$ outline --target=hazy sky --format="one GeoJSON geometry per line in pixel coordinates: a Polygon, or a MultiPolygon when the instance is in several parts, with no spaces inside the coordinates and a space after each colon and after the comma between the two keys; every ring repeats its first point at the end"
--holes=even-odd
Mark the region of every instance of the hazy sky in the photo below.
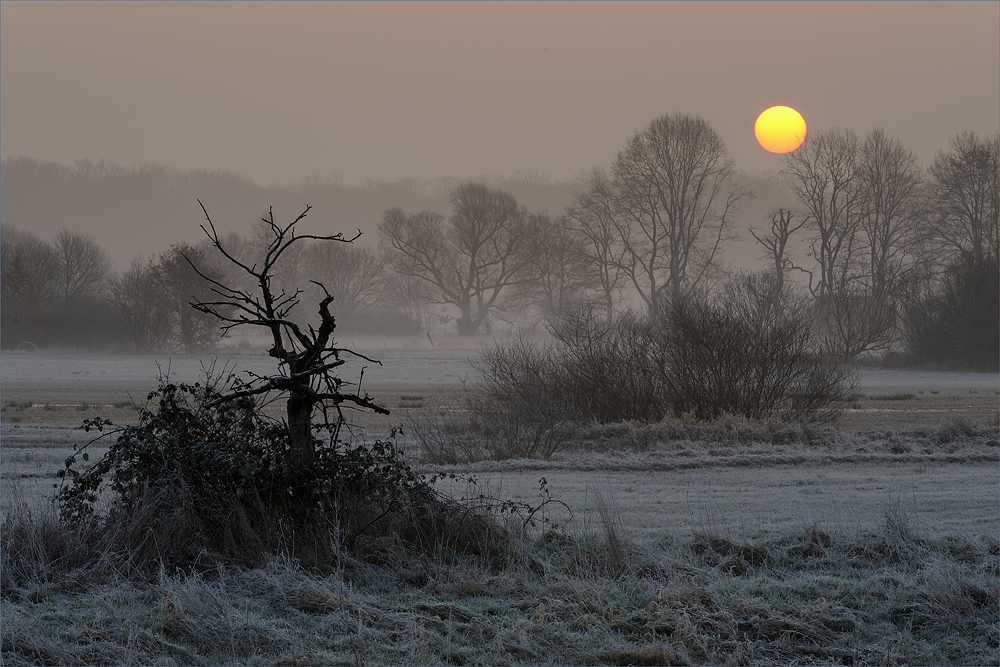
{"type": "Polygon", "coordinates": [[[82,157],[105,158],[126,164],[151,161],[182,168],[220,168],[243,173],[265,184],[295,182],[310,173],[347,179],[495,175],[530,168],[566,180],[585,168],[608,164],[627,139],[656,115],[678,111],[702,115],[720,132],[739,168],[751,171],[777,169],[781,161],[757,146],[752,133],[755,116],[769,105],[786,104],[801,110],[811,130],[842,126],[861,133],[880,125],[928,160],[962,129],[996,133],[1000,120],[1000,3],[753,3],[446,3],[34,2],[0,3],[0,154],[69,162],[82,157]]]}

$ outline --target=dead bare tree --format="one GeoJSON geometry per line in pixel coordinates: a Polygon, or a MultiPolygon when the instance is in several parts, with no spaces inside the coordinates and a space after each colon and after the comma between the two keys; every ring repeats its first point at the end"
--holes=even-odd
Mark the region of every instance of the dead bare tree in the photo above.
{"type": "Polygon", "coordinates": [[[614,207],[619,236],[625,248],[625,272],[651,314],[655,314],[659,303],[678,300],[698,285],[713,266],[717,252],[727,239],[730,220],[740,199],[748,193],[732,183],[733,163],[721,139],[708,122],[699,117],[677,113],[660,116],[631,138],[617,156],[612,169],[614,181],[614,207]]]}
{"type": "Polygon", "coordinates": [[[278,392],[287,393],[286,411],[290,460],[293,467],[303,470],[311,469],[315,456],[316,441],[312,423],[314,408],[320,406],[328,426],[332,428],[334,437],[345,422],[342,407],[347,404],[385,414],[390,413],[367,394],[361,394],[360,379],[356,392],[345,391],[346,383],[332,372],[347,361],[341,356],[346,353],[373,363],[379,362],[352,351],[336,347],[333,337],[336,324],[329,308],[334,298],[320,282],[314,282],[325,294],[319,304],[320,322],[318,328],[309,325],[305,330],[290,318],[291,311],[298,305],[301,291],[275,293],[272,288],[276,264],[291,246],[306,239],[345,243],[353,242],[360,234],[348,239],[341,234],[326,236],[296,233],[296,225],[306,217],[310,206],[291,222],[283,226],[276,224],[272,210],[263,220],[272,237],[259,264],[249,264],[238,259],[227,250],[203,204],[199,201],[208,224],[201,226],[212,246],[253,281],[255,287],[246,289],[234,288],[204,273],[192,263],[192,267],[208,282],[219,299],[192,303],[193,308],[218,318],[223,331],[246,325],[266,328],[271,335],[272,345],[267,353],[279,361],[279,374],[267,376],[251,375],[251,381],[209,402],[208,407],[240,398],[278,392]],[[331,423],[330,406],[335,414],[331,423]]]}

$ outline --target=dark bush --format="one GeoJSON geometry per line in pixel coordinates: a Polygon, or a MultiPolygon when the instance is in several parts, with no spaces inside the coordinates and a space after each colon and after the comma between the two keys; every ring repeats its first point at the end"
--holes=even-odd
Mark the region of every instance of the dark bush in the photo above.
{"type": "Polygon", "coordinates": [[[688,297],[660,310],[665,314],[651,324],[654,356],[670,409],[677,416],[690,413],[700,420],[712,420],[725,413],[756,419],[776,417],[784,419],[825,421],[833,418],[853,391],[852,370],[826,359],[818,351],[807,308],[788,294],[776,292],[773,278],[766,274],[742,274],[726,285],[722,297],[713,301],[703,297],[688,297]]]}
{"type": "Polygon", "coordinates": [[[555,366],[564,370],[560,389],[571,397],[578,410],[589,420],[601,423],[617,423],[627,421],[651,422],[660,420],[668,411],[666,396],[652,364],[655,341],[646,322],[629,312],[611,322],[589,309],[569,314],[552,328],[552,333],[557,342],[553,352],[555,366]]]}
{"type": "Polygon", "coordinates": [[[445,410],[408,416],[404,421],[405,431],[415,438],[422,449],[424,460],[440,463],[461,463],[486,459],[499,460],[514,458],[548,458],[575,434],[584,416],[570,389],[571,385],[550,348],[541,348],[522,337],[514,337],[494,347],[483,349],[477,368],[483,376],[483,382],[464,386],[458,410],[445,410]]]}
{"type": "Polygon", "coordinates": [[[476,367],[483,380],[464,387],[459,411],[409,417],[406,429],[422,447],[425,460],[450,463],[487,459],[550,457],[572,438],[585,422],[612,423],[627,421],[656,422],[666,414],[667,407],[655,368],[650,362],[648,326],[630,315],[610,323],[586,309],[564,317],[552,330],[556,342],[542,345],[522,336],[514,336],[482,349],[476,367]]]}
{"type": "Polygon", "coordinates": [[[995,257],[976,264],[957,261],[948,267],[940,284],[930,292],[912,302],[905,311],[905,328],[908,347],[920,362],[938,367],[962,369],[995,371],[1000,369],[1000,265],[995,257]]]}
{"type": "Polygon", "coordinates": [[[654,422],[671,413],[709,421],[726,413],[757,419],[772,418],[822,421],[831,419],[853,390],[851,369],[825,359],[819,352],[808,307],[785,291],[777,292],[772,276],[743,274],[730,281],[720,298],[690,297],[662,306],[658,319],[646,322],[629,315],[610,322],[588,310],[562,320],[551,330],[556,343],[539,347],[520,337],[483,350],[479,367],[483,382],[466,390],[466,406],[474,421],[487,414],[523,431],[531,425],[552,429],[558,424],[586,422],[615,423],[627,421],[654,422]]]}
{"type": "Polygon", "coordinates": [[[574,432],[586,413],[580,397],[576,395],[570,368],[548,349],[538,347],[524,337],[516,337],[494,347],[483,349],[477,367],[483,378],[483,382],[466,387],[462,403],[470,416],[472,431],[480,436],[489,451],[488,456],[495,459],[513,458],[550,457],[574,432]]]}
{"type": "Polygon", "coordinates": [[[737,275],[714,302],[705,297],[690,297],[663,306],[657,319],[644,321],[630,315],[609,321],[586,309],[564,319],[551,329],[555,342],[541,346],[518,336],[481,351],[480,382],[466,387],[459,412],[410,418],[408,428],[423,448],[426,459],[438,462],[460,462],[489,458],[551,456],[587,423],[656,422],[669,414],[709,421],[728,413],[753,419],[775,418],[794,421],[827,421],[833,419],[854,390],[853,370],[822,356],[813,329],[810,311],[804,302],[776,289],[772,275],[737,275]]]}

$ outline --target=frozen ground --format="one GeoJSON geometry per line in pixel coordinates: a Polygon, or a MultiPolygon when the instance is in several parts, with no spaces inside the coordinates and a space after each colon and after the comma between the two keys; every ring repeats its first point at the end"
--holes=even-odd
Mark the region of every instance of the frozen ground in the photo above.
{"type": "MultiPolygon", "coordinates": [[[[569,529],[601,532],[600,501],[610,506],[622,525],[634,534],[686,534],[704,532],[739,539],[789,534],[816,525],[829,532],[878,532],[884,528],[887,513],[898,511],[909,520],[912,529],[921,534],[980,536],[1000,536],[1000,478],[995,463],[915,463],[789,464],[741,467],[710,466],[691,469],[659,470],[636,461],[634,467],[585,471],[562,468],[500,472],[477,473],[475,487],[460,479],[447,488],[452,495],[476,497],[480,491],[537,505],[541,502],[540,480],[544,478],[550,496],[566,503],[573,510],[569,529]]],[[[570,516],[560,505],[548,506],[549,519],[566,521],[570,516]]]]}
{"type": "Polygon", "coordinates": [[[862,368],[859,372],[859,383],[861,391],[933,391],[937,390],[960,391],[987,391],[1000,389],[1000,375],[992,373],[912,370],[889,370],[862,368]]]}
{"type": "MultiPolygon", "coordinates": [[[[28,384],[38,387],[70,389],[87,386],[104,389],[116,388],[142,392],[154,388],[160,370],[168,371],[173,380],[191,382],[204,378],[204,369],[214,364],[219,371],[226,365],[263,374],[275,372],[274,360],[264,354],[182,355],[105,355],[88,353],[4,352],[0,357],[0,389],[28,384]]],[[[346,355],[350,360],[342,375],[348,380],[364,370],[365,386],[375,389],[420,387],[429,389],[456,387],[464,379],[476,379],[470,362],[478,357],[476,350],[420,350],[383,349],[362,351],[366,356],[382,362],[382,366],[346,355]]],[[[864,392],[988,391],[1000,389],[1000,375],[991,373],[890,370],[862,368],[859,372],[859,389],[864,392]]]]}
{"type": "MultiPolygon", "coordinates": [[[[671,452],[627,453],[613,460],[586,452],[568,452],[549,462],[515,461],[466,467],[492,492],[533,503],[539,500],[539,479],[546,477],[550,493],[573,507],[575,529],[597,528],[596,492],[615,505],[626,528],[648,534],[673,528],[758,533],[784,532],[818,522],[831,529],[871,528],[883,521],[886,509],[897,506],[905,510],[918,528],[935,533],[1000,534],[1000,471],[994,445],[986,454],[927,457],[915,451],[890,459],[817,462],[807,457],[800,463],[762,459],[744,466],[714,461],[689,470],[675,465],[671,452]]],[[[262,353],[212,356],[120,355],[4,352],[0,357],[0,394],[4,408],[0,442],[0,475],[3,479],[3,505],[10,503],[15,486],[33,500],[51,492],[54,473],[73,446],[88,437],[77,428],[83,418],[99,414],[123,422],[135,414],[124,402],[131,396],[141,403],[163,370],[175,381],[200,381],[213,362],[218,373],[224,366],[264,374],[274,371],[274,361],[262,353]]],[[[865,395],[844,417],[849,429],[910,428],[917,423],[937,425],[971,417],[974,422],[996,414],[1000,381],[998,374],[859,369],[859,392],[865,395]]],[[[405,408],[434,408],[436,392],[457,389],[463,379],[476,380],[470,364],[476,350],[384,349],[364,352],[384,365],[353,359],[342,376],[353,379],[364,368],[364,388],[387,400],[396,424],[405,408]]],[[[457,495],[472,491],[460,485],[453,489],[457,495]]]]}
{"type": "MultiPolygon", "coordinates": [[[[169,372],[170,378],[178,382],[192,382],[204,379],[205,370],[213,365],[218,373],[226,366],[242,371],[247,370],[262,374],[270,374],[276,371],[275,360],[265,354],[183,355],[106,355],[89,353],[5,352],[0,357],[0,390],[28,385],[50,390],[60,388],[69,390],[84,387],[144,392],[154,388],[160,372],[169,372]]],[[[457,385],[472,373],[470,359],[478,356],[475,351],[449,351],[384,349],[380,351],[363,351],[364,355],[381,362],[382,366],[345,354],[349,362],[341,375],[346,379],[356,379],[364,368],[364,385],[371,388],[400,387],[442,388],[457,385]]]]}

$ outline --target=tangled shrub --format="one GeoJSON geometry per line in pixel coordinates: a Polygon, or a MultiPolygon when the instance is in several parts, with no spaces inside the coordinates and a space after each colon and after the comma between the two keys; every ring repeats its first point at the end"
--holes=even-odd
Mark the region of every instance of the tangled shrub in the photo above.
{"type": "Polygon", "coordinates": [[[208,407],[220,393],[211,383],[188,385],[163,382],[148,396],[149,404],[140,409],[138,424],[119,428],[104,419],[87,420],[84,427],[105,433],[67,459],[57,500],[64,522],[105,526],[111,547],[129,552],[133,561],[144,563],[190,563],[214,555],[252,561],[277,550],[294,548],[296,557],[320,562],[335,556],[341,547],[352,548],[379,538],[392,537],[423,548],[449,547],[472,552],[486,548],[499,529],[486,517],[462,510],[442,497],[404,461],[391,438],[366,445],[351,446],[339,441],[334,430],[323,442],[317,438],[315,464],[308,472],[293,466],[288,455],[287,426],[266,416],[253,398],[247,397],[208,407]],[[88,459],[88,445],[110,434],[117,437],[104,457],[83,472],[77,470],[77,458],[88,459]],[[452,519],[462,516],[461,526],[452,519]]]}
{"type": "Polygon", "coordinates": [[[541,346],[524,336],[514,336],[482,350],[476,368],[483,380],[464,386],[459,411],[426,415],[410,415],[406,420],[406,429],[421,446],[425,460],[442,463],[455,463],[486,459],[550,457],[576,435],[582,425],[590,422],[657,421],[667,410],[654,367],[649,363],[648,334],[639,321],[629,318],[610,323],[593,315],[592,311],[583,311],[562,320],[553,332],[557,342],[541,346]]]}
{"type": "Polygon", "coordinates": [[[806,307],[788,294],[777,292],[772,276],[765,274],[744,274],[736,277],[725,286],[722,298],[713,301],[703,297],[691,297],[678,300],[665,309],[662,317],[651,323],[652,350],[667,401],[676,417],[690,413],[700,420],[712,420],[725,413],[756,419],[778,418],[788,420],[826,421],[832,419],[853,391],[853,371],[824,357],[816,346],[810,316],[806,307]]]}
{"type": "Polygon", "coordinates": [[[572,370],[547,348],[539,348],[523,337],[516,337],[492,348],[483,349],[477,367],[483,378],[482,382],[465,388],[463,403],[470,417],[470,427],[489,448],[489,457],[494,459],[541,457],[548,458],[571,437],[586,413],[570,374],[572,370]]]}
{"type": "Polygon", "coordinates": [[[529,433],[549,434],[548,456],[564,441],[550,435],[579,423],[657,422],[670,413],[709,422],[726,413],[758,420],[826,421],[833,418],[853,390],[853,371],[820,355],[808,307],[777,287],[772,276],[744,274],[727,283],[720,298],[690,297],[662,306],[656,319],[642,320],[628,314],[610,322],[584,309],[561,321],[551,330],[556,343],[540,346],[516,337],[481,351],[481,382],[466,389],[465,406],[473,425],[504,424],[511,440],[529,433]]]}
{"type": "Polygon", "coordinates": [[[520,337],[515,337],[497,346],[481,350],[482,360],[477,366],[485,381],[464,386],[458,409],[408,415],[404,419],[404,428],[421,446],[424,460],[439,463],[462,463],[486,459],[499,460],[514,458],[548,458],[575,434],[582,415],[574,399],[563,390],[571,385],[561,378],[562,370],[547,351],[520,337]]]}
{"type": "Polygon", "coordinates": [[[562,369],[562,378],[554,378],[588,420],[600,423],[616,423],[626,421],[652,422],[660,420],[667,412],[667,401],[655,367],[652,363],[655,340],[650,334],[648,323],[631,313],[626,313],[611,321],[599,316],[592,309],[583,309],[567,315],[552,328],[552,334],[558,343],[552,351],[555,366],[562,369]]]}

